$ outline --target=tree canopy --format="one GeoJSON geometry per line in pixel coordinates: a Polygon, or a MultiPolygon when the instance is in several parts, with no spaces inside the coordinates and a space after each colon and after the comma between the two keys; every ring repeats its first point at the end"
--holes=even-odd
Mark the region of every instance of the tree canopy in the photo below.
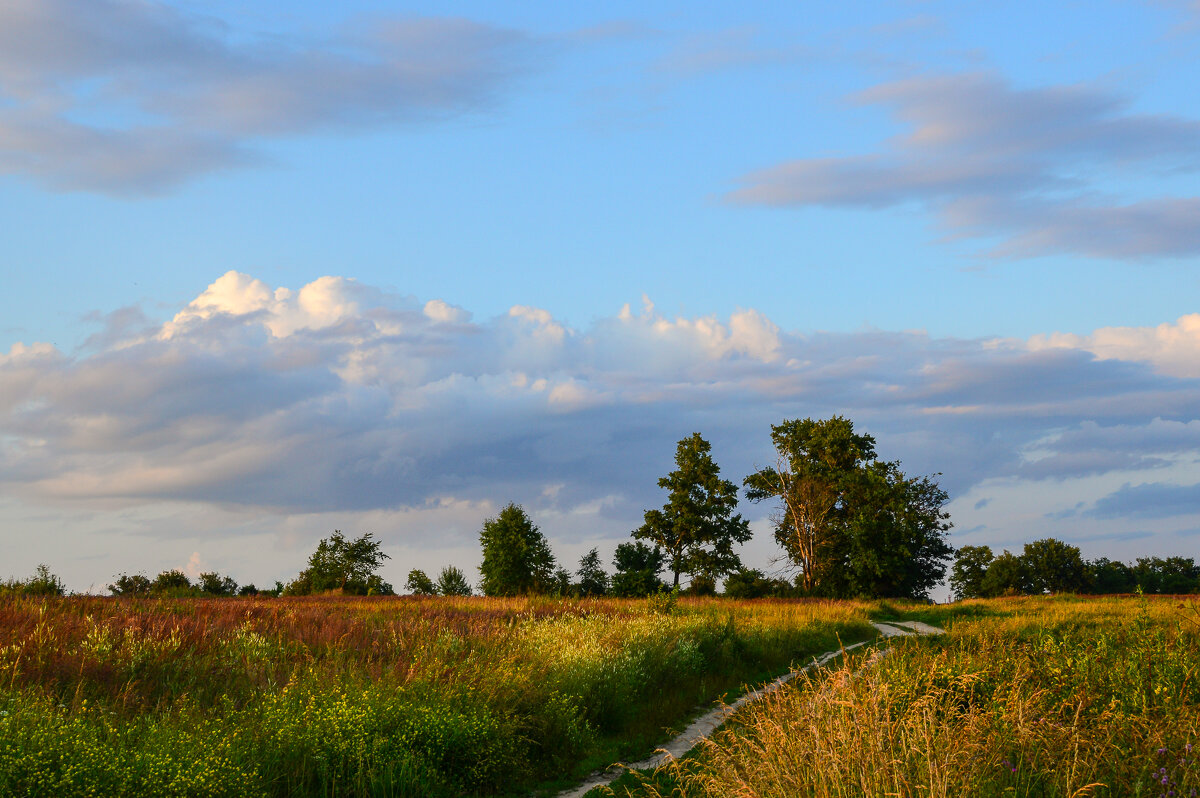
{"type": "Polygon", "coordinates": [[[659,487],[669,491],[669,499],[661,510],[647,510],[644,515],[644,524],[632,533],[634,538],[651,541],[663,551],[677,588],[681,572],[715,579],[740,567],[740,560],[733,550],[734,544],[743,543],[751,537],[748,522],[733,512],[737,505],[737,487],[733,482],[720,479],[719,468],[711,455],[711,445],[698,432],[678,442],[675,458],[676,469],[658,481],[659,487]]]}
{"type": "Polygon", "coordinates": [[[797,584],[804,594],[835,597],[868,596],[924,597],[945,573],[945,562],[953,552],[946,539],[950,525],[943,507],[949,497],[931,477],[906,477],[897,463],[877,460],[873,436],[855,434],[852,421],[838,415],[825,420],[787,420],[771,429],[776,452],[776,466],[763,468],[745,479],[747,497],[753,501],[774,499],[781,503],[774,517],[776,539],[798,573],[797,584]]]}
{"type": "Polygon", "coordinates": [[[483,556],[480,570],[482,577],[481,588],[486,596],[509,596],[552,592],[555,587],[555,559],[546,539],[521,506],[511,502],[493,519],[486,519],[480,534],[483,556]]]}
{"type": "Polygon", "coordinates": [[[296,580],[287,587],[287,593],[294,595],[314,594],[335,591],[353,595],[390,595],[394,593],[392,586],[383,580],[376,572],[390,556],[381,551],[381,544],[368,532],[352,540],[347,539],[338,529],[328,538],[322,539],[309,559],[308,568],[301,572],[296,580]]]}

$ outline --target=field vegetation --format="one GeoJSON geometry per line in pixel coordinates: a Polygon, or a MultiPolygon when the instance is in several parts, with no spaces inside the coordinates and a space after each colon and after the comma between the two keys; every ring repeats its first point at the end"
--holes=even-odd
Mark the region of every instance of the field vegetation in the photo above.
{"type": "Polygon", "coordinates": [[[687,796],[823,798],[837,796],[1164,796],[1197,796],[1200,788],[1200,611],[1196,606],[1165,599],[1044,597],[963,602],[922,612],[926,620],[942,624],[949,632],[941,638],[909,638],[891,643],[890,650],[849,657],[835,669],[805,674],[785,689],[742,711],[692,756],[648,774],[626,779],[611,792],[621,796],[687,796]]]}
{"type": "Polygon", "coordinates": [[[651,601],[451,598],[342,597],[180,599],[18,596],[0,601],[0,794],[36,796],[451,795],[529,794],[530,789],[566,783],[595,766],[647,753],[697,706],[846,641],[870,638],[869,604],[858,602],[748,602],[672,598],[651,601]]]}

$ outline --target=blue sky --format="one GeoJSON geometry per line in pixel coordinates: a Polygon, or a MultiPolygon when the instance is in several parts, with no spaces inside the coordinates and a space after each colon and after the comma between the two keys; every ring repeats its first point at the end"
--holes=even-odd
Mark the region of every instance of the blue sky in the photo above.
{"type": "MultiPolygon", "coordinates": [[[[0,12],[0,534],[14,574],[48,561],[76,588],[105,584],[117,570],[214,567],[260,583],[293,574],[316,539],[334,529],[375,532],[390,546],[394,582],[409,568],[474,563],[478,523],[510,498],[527,504],[568,562],[596,544],[607,553],[651,505],[678,438],[700,430],[732,478],[768,460],[770,422],[842,412],[880,440],[880,453],[920,472],[941,471],[954,499],[955,542],[1013,547],[1046,534],[1077,541],[1089,556],[1191,553],[1200,537],[1200,316],[1200,93],[1200,7],[1190,4],[749,3],[723,9],[684,4],[270,3],[19,0],[0,12]]],[[[757,565],[773,553],[765,530],[745,553],[757,565]]],[[[745,509],[764,531],[769,507],[745,509]]]]}

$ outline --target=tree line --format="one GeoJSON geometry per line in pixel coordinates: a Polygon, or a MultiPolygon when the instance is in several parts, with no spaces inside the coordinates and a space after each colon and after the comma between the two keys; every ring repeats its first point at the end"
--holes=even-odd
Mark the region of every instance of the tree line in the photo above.
{"type": "MultiPolygon", "coordinates": [[[[734,547],[751,539],[749,523],[737,512],[740,486],[722,477],[709,443],[697,432],[677,442],[674,469],[657,481],[667,498],[662,507],[644,511],[643,521],[613,553],[611,574],[605,569],[598,548],[587,552],[572,572],[558,562],[547,539],[520,504],[510,503],[481,526],[481,581],[474,587],[460,568],[448,564],[434,579],[418,568],[409,571],[404,589],[418,595],[469,596],[478,591],[487,596],[531,595],[640,597],[684,587],[693,595],[714,595],[721,579],[727,596],[750,598],[768,596],[925,598],[942,579],[953,556],[950,584],[956,598],[1067,592],[1124,593],[1139,588],[1148,593],[1186,593],[1200,590],[1200,573],[1191,558],[1142,558],[1130,565],[1102,558],[1084,562],[1078,548],[1051,538],[1027,544],[1022,554],[995,554],[986,546],[965,546],[956,553],[948,542],[947,495],[933,476],[907,476],[898,462],[879,459],[873,436],[857,433],[851,420],[835,415],[827,419],[794,419],[770,427],[776,462],[743,478],[741,487],[747,501],[773,503],[772,529],[780,549],[775,576],[744,567],[734,547]]],[[[318,544],[307,565],[291,582],[262,590],[214,572],[201,573],[195,581],[179,570],[164,571],[152,579],[142,574],[120,574],[108,589],[115,595],[152,596],[310,595],[334,592],[350,595],[394,595],[395,589],[378,573],[388,556],[370,532],[352,540],[337,530],[318,544]]],[[[28,584],[31,591],[62,587],[44,567],[28,584]]]]}
{"type": "Polygon", "coordinates": [[[1200,568],[1191,557],[1142,557],[1129,564],[1103,557],[1085,561],[1079,548],[1052,537],[1025,544],[1019,556],[1007,550],[995,556],[989,546],[964,546],[957,551],[950,579],[950,585],[956,599],[1045,594],[1049,593],[1122,594],[1140,591],[1147,594],[1183,594],[1200,593],[1200,568]]]}

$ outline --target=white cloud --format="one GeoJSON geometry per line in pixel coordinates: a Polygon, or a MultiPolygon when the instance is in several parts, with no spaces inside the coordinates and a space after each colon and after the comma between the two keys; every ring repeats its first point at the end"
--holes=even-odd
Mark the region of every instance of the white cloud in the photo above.
{"type": "Polygon", "coordinates": [[[1167,114],[1131,113],[1127,100],[1086,84],[1019,89],[990,74],[923,75],[878,85],[852,97],[857,104],[885,107],[906,130],[870,154],[799,158],[745,174],[727,198],[732,202],[757,205],[879,208],[914,202],[935,212],[951,236],[1001,241],[991,251],[993,255],[1022,257],[1066,253],[1103,258],[1126,259],[1191,256],[1200,253],[1200,232],[1195,224],[1200,198],[1164,195],[1128,199],[1105,192],[1106,179],[1135,165],[1145,180],[1200,168],[1200,120],[1167,114]]]}
{"type": "Polygon", "coordinates": [[[201,174],[263,162],[255,147],[264,139],[430,121],[489,107],[502,89],[527,68],[534,43],[523,34],[461,19],[380,17],[351,28],[331,30],[318,42],[280,34],[252,35],[214,19],[193,15],[156,0],[13,0],[0,5],[0,172],[26,175],[58,189],[129,195],[161,192],[201,174]]]}
{"type": "MultiPolygon", "coordinates": [[[[222,535],[220,525],[282,535],[294,518],[372,522],[391,544],[414,551],[436,546],[420,518],[451,520],[471,546],[470,526],[512,499],[553,520],[552,538],[576,543],[626,535],[646,508],[662,503],[655,480],[670,470],[675,441],[697,430],[710,439],[726,476],[735,479],[772,460],[768,428],[785,418],[845,414],[878,439],[878,451],[916,473],[940,472],[951,495],[972,497],[959,510],[968,528],[1005,511],[998,500],[978,504],[999,484],[1041,495],[1045,507],[1089,506],[1124,484],[1195,484],[1200,451],[1200,383],[1194,370],[1198,317],[1156,327],[1101,329],[1089,336],[1038,336],[1028,341],[934,339],[923,333],[870,330],[848,334],[784,332],[752,308],[728,317],[665,318],[648,302],[575,330],[544,309],[523,306],[478,323],[444,301],[422,302],[338,277],[324,277],[298,289],[278,288],[230,271],[156,330],[140,323],[69,356],[46,344],[17,345],[0,357],[0,496],[110,529],[125,528],[149,508],[198,507],[189,523],[143,524],[150,536],[183,536],[215,566],[228,556],[200,541],[222,535]],[[221,522],[228,514],[256,521],[221,522]]],[[[1120,503],[1110,502],[1098,523],[1120,536],[1120,503]]],[[[1042,526],[1077,522],[1077,516],[1048,521],[1038,514],[1042,526]]],[[[306,521],[306,541],[320,532],[306,521]]]]}
{"type": "Polygon", "coordinates": [[[1131,360],[1151,363],[1162,373],[1180,377],[1200,378],[1200,312],[1181,316],[1175,323],[1165,323],[1152,327],[1111,327],[1101,328],[1088,335],[1057,333],[1033,336],[1028,343],[1032,349],[1068,348],[1088,351],[1103,359],[1131,360]]]}

